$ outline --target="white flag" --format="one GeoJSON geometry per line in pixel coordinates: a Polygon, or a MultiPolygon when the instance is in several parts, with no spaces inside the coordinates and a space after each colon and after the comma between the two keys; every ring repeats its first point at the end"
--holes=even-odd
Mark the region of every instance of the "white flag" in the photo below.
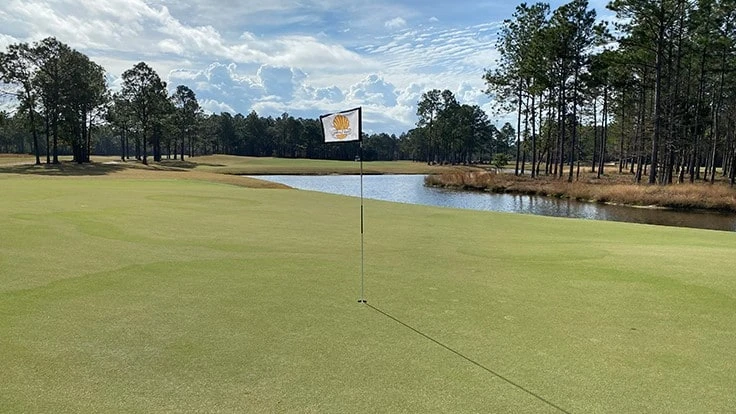
{"type": "Polygon", "coordinates": [[[361,107],[337,113],[320,116],[325,142],[338,142],[359,141],[361,138],[362,127],[361,129],[361,107]]]}

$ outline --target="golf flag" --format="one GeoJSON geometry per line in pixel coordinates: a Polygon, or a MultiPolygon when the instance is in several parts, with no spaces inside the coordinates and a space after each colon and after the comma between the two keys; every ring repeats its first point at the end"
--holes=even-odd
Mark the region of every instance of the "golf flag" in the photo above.
{"type": "Polygon", "coordinates": [[[325,142],[339,142],[360,141],[362,131],[361,124],[362,112],[360,107],[332,114],[324,115],[320,116],[325,142]]]}
{"type": "Polygon", "coordinates": [[[360,143],[360,222],[361,246],[361,286],[359,303],[367,303],[364,292],[364,227],[363,204],[363,168],[362,145],[361,137],[362,135],[362,107],[352,109],[332,114],[322,115],[320,118],[325,143],[336,142],[346,142],[359,141],[360,143]]]}

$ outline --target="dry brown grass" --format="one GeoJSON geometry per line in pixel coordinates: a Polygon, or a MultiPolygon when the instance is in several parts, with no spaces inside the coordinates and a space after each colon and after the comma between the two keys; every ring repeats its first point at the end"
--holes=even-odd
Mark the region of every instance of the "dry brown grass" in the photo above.
{"type": "Polygon", "coordinates": [[[451,173],[428,176],[425,182],[430,186],[464,189],[500,193],[512,193],[558,197],[586,201],[627,205],[681,209],[703,209],[736,212],[736,190],[723,183],[708,184],[704,183],[689,184],[676,184],[667,186],[638,184],[632,184],[630,176],[614,174],[601,179],[585,174],[580,180],[570,183],[564,179],[556,179],[548,177],[532,178],[528,176],[516,176],[509,174],[486,172],[451,173]]]}

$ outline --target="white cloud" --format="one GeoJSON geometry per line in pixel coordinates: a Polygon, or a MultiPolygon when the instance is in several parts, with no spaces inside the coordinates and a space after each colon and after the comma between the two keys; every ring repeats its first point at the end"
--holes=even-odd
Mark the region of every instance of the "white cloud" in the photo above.
{"type": "Polygon", "coordinates": [[[225,103],[210,99],[198,100],[201,108],[206,112],[219,114],[220,113],[227,112],[233,114],[237,113],[237,111],[229,105],[225,103]]]}
{"type": "Polygon", "coordinates": [[[264,62],[275,65],[296,66],[307,69],[325,69],[338,71],[343,70],[353,70],[359,68],[373,67],[377,65],[340,45],[324,43],[311,36],[285,36],[259,43],[259,46],[264,52],[268,51],[268,56],[263,59],[264,62]]]}
{"type": "Polygon", "coordinates": [[[407,22],[402,18],[401,17],[397,17],[392,19],[385,22],[384,25],[387,28],[391,29],[395,29],[400,28],[406,26],[407,22]]]}
{"type": "Polygon", "coordinates": [[[137,0],[104,2],[96,2],[84,1],[80,3],[69,0],[50,3],[38,0],[29,0],[25,1],[11,0],[6,6],[5,12],[0,18],[5,26],[16,29],[26,41],[35,41],[45,37],[54,36],[76,48],[92,48],[104,50],[126,48],[124,39],[134,38],[142,33],[143,27],[139,19],[151,10],[146,4],[137,0]],[[105,3],[111,7],[115,5],[113,9],[104,8],[105,3]]]}
{"type": "Polygon", "coordinates": [[[344,101],[345,96],[344,92],[338,87],[333,85],[333,86],[318,88],[303,84],[298,92],[297,92],[298,106],[307,108],[311,105],[314,105],[316,100],[321,104],[325,104],[330,105],[344,101]]]}
{"type": "Polygon", "coordinates": [[[183,84],[189,86],[195,93],[200,102],[207,102],[207,105],[202,104],[203,108],[215,112],[226,106],[233,114],[238,112],[245,113],[249,112],[253,103],[266,95],[264,87],[258,82],[249,77],[240,75],[236,63],[231,63],[226,65],[215,61],[202,70],[197,71],[183,70],[173,70],[167,75],[169,90],[175,89],[176,85],[183,84]]]}
{"type": "Polygon", "coordinates": [[[184,54],[185,48],[178,42],[172,39],[166,39],[159,41],[157,46],[162,52],[167,53],[175,54],[179,55],[184,54]]]}
{"type": "Polygon", "coordinates": [[[169,89],[173,90],[178,83],[191,86],[204,110],[217,113],[225,111],[246,114],[253,110],[264,116],[278,116],[285,111],[295,116],[316,117],[323,113],[361,105],[366,112],[366,131],[399,133],[413,126],[416,101],[422,90],[418,83],[400,91],[380,74],[370,74],[348,86],[347,93],[336,85],[314,86],[307,74],[298,68],[281,66],[262,65],[253,72],[241,72],[235,63],[226,64],[215,62],[198,71],[184,70],[173,70],[168,75],[169,89]]]}
{"type": "Polygon", "coordinates": [[[300,84],[300,82],[305,76],[300,70],[287,67],[277,67],[269,65],[262,65],[258,70],[256,75],[265,93],[269,98],[269,100],[286,101],[290,101],[293,97],[296,90],[300,84]]]}
{"type": "Polygon", "coordinates": [[[395,86],[385,81],[382,76],[375,74],[371,74],[363,79],[359,82],[351,86],[347,96],[349,100],[357,104],[371,104],[381,106],[391,106],[396,105],[396,97],[395,86]]]}
{"type": "Polygon", "coordinates": [[[455,93],[457,98],[460,103],[465,103],[471,105],[477,105],[482,107],[490,102],[490,98],[485,92],[485,85],[480,81],[473,83],[467,81],[463,81],[458,86],[455,93]]]}

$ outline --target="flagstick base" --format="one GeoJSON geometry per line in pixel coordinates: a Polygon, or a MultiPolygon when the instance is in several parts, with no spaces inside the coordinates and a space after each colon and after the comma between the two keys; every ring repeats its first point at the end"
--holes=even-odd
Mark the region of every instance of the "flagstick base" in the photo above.
{"type": "Polygon", "coordinates": [[[367,303],[367,300],[363,299],[361,299],[357,301],[359,302],[357,303],[367,303]]]}

